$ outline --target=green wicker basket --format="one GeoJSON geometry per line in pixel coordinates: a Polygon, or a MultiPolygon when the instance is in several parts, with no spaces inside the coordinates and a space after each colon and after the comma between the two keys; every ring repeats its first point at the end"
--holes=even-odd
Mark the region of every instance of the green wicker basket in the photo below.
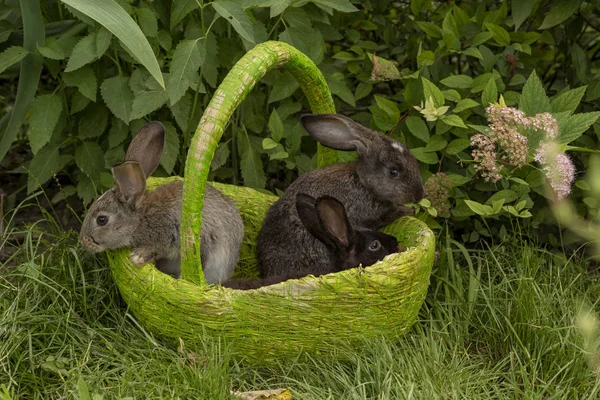
{"type": "MultiPolygon", "coordinates": [[[[129,250],[109,252],[109,261],[114,279],[125,301],[142,326],[150,332],[174,342],[181,338],[189,346],[200,345],[206,333],[224,339],[235,357],[250,363],[262,363],[284,357],[295,357],[301,354],[335,354],[339,345],[358,345],[373,337],[393,337],[405,333],[413,324],[427,292],[434,255],[435,238],[432,232],[423,222],[411,217],[401,218],[383,230],[393,235],[408,249],[403,253],[391,255],[371,267],[354,269],[317,277],[309,276],[254,290],[239,291],[205,283],[199,258],[201,215],[204,189],[212,157],[230,116],[254,85],[266,72],[275,67],[283,67],[297,79],[314,113],[335,113],[334,105],[323,76],[310,59],[296,49],[284,43],[270,41],[256,46],[237,63],[216,91],[201,120],[192,142],[186,162],[181,232],[182,238],[182,278],[177,280],[156,270],[151,264],[136,269],[129,261],[129,250]]],[[[233,199],[239,208],[245,223],[245,234],[236,276],[254,277],[258,275],[255,257],[255,246],[257,235],[268,208],[278,198],[244,187],[210,183],[233,199]]],[[[318,145],[318,165],[324,166],[337,161],[337,152],[318,145]]],[[[180,177],[150,178],[148,183],[151,188],[180,177]]]]}

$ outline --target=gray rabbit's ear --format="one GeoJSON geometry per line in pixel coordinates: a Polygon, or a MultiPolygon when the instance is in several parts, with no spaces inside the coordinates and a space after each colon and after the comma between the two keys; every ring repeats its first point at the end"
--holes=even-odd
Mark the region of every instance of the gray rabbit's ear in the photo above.
{"type": "Polygon", "coordinates": [[[375,134],[371,132],[360,124],[345,116],[338,114],[305,114],[300,117],[300,121],[311,136],[325,146],[338,150],[349,151],[356,151],[362,154],[366,154],[370,146],[375,139],[375,134]]]}
{"type": "Polygon", "coordinates": [[[136,134],[130,144],[125,157],[125,161],[134,161],[139,163],[145,176],[149,177],[159,165],[164,150],[165,134],[164,126],[159,121],[152,121],[143,126],[136,134]]]}
{"type": "Polygon", "coordinates": [[[323,196],[317,200],[316,206],[317,212],[325,233],[338,247],[342,249],[350,247],[350,240],[353,233],[343,205],[341,202],[334,198],[329,196],[323,196]]]}
{"type": "Polygon", "coordinates": [[[296,208],[301,221],[304,226],[308,231],[311,234],[329,248],[335,248],[336,244],[326,232],[318,215],[318,212],[316,208],[316,199],[307,194],[301,193],[296,194],[296,208]]]}
{"type": "Polygon", "coordinates": [[[127,203],[134,204],[141,195],[145,192],[146,184],[145,174],[142,170],[141,165],[137,162],[129,161],[127,162],[121,163],[114,166],[111,171],[116,183],[117,187],[127,203]]]}

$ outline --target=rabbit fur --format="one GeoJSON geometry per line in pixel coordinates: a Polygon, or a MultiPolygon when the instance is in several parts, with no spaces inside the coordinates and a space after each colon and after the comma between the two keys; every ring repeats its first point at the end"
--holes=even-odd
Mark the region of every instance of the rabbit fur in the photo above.
{"type": "MultiPolygon", "coordinates": [[[[183,188],[183,182],[177,181],[162,185],[151,191],[146,191],[146,177],[151,175],[159,165],[164,145],[164,127],[158,122],[151,122],[140,129],[128,148],[126,161],[113,167],[112,171],[116,185],[101,196],[91,205],[83,222],[80,234],[80,241],[87,250],[94,253],[109,249],[131,248],[131,261],[137,267],[153,261],[159,270],[176,278],[180,277],[180,224],[183,188]]],[[[210,284],[222,282],[230,278],[237,264],[240,246],[244,232],[244,226],[240,215],[232,200],[208,184],[205,189],[204,202],[202,213],[201,258],[205,280],[210,284]]]]}
{"type": "Polygon", "coordinates": [[[410,152],[406,145],[365,127],[347,117],[337,114],[308,114],[301,117],[301,122],[310,135],[325,146],[344,151],[357,151],[359,157],[355,162],[336,164],[314,170],[299,177],[269,209],[257,241],[257,256],[260,272],[263,277],[299,272],[306,274],[322,274],[332,272],[327,247],[309,232],[301,221],[295,206],[296,195],[301,192],[317,198],[327,195],[335,196],[345,208],[350,224],[358,229],[378,229],[413,211],[404,204],[419,201],[424,197],[424,190],[417,160],[410,152]]]}
{"type": "MultiPolygon", "coordinates": [[[[390,254],[403,251],[395,237],[374,230],[356,229],[352,227],[348,220],[343,204],[331,196],[323,196],[316,199],[304,193],[297,193],[296,198],[296,209],[302,223],[310,233],[328,249],[327,262],[332,268],[331,273],[361,266],[366,267],[372,265],[390,254]]],[[[232,280],[221,284],[229,288],[246,290],[275,284],[286,280],[302,278],[306,275],[299,271],[292,271],[283,275],[276,275],[256,280],[232,280]]],[[[316,271],[315,276],[322,275],[316,271]]]]}

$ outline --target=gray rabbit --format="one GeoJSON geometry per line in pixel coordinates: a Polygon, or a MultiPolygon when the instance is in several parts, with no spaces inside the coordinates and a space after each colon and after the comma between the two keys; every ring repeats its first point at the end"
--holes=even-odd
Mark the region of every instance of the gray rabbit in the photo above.
{"type": "Polygon", "coordinates": [[[327,147],[347,151],[357,151],[358,158],[356,162],[337,164],[314,170],[299,177],[269,209],[264,223],[259,233],[257,243],[257,257],[262,278],[290,273],[319,274],[333,272],[326,245],[312,235],[301,221],[295,206],[297,193],[305,193],[316,198],[327,195],[336,197],[344,206],[351,226],[363,229],[377,229],[394,221],[401,216],[411,214],[411,209],[403,204],[420,201],[425,195],[418,162],[405,145],[359,124],[347,117],[335,114],[309,114],[301,117],[302,124],[312,137],[327,147]]]}
{"type": "MultiPolygon", "coordinates": [[[[126,161],[113,167],[112,172],[116,185],[101,196],[91,205],[83,222],[80,234],[80,241],[87,250],[94,253],[110,249],[131,248],[131,261],[137,267],[153,261],[160,271],[179,278],[180,272],[180,228],[183,182],[177,181],[162,185],[152,191],[146,191],[146,177],[150,176],[158,166],[163,152],[165,138],[163,125],[158,122],[150,122],[140,129],[132,141],[126,154],[126,161]]],[[[230,278],[236,266],[244,233],[244,226],[239,212],[232,200],[208,184],[206,187],[202,214],[201,257],[205,279],[210,284],[222,282],[230,278]]]]}
{"type": "MultiPolygon", "coordinates": [[[[357,229],[352,227],[347,217],[343,204],[331,196],[323,196],[316,199],[304,193],[297,193],[296,198],[296,209],[301,221],[308,231],[327,248],[328,263],[332,268],[331,272],[335,272],[358,267],[360,265],[367,267],[381,260],[388,255],[399,252],[403,250],[394,237],[375,230],[357,229]]],[[[267,286],[291,279],[297,279],[307,275],[299,271],[293,271],[283,275],[277,275],[255,280],[232,280],[221,284],[226,287],[244,290],[267,286]]],[[[316,272],[315,276],[321,275],[316,272]]]]}

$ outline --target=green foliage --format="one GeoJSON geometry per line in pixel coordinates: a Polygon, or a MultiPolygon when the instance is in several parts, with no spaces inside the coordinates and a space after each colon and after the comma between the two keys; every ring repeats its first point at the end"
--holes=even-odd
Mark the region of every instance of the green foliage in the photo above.
{"type": "MultiPolygon", "coordinates": [[[[559,140],[580,170],[587,168],[589,152],[598,152],[600,80],[596,38],[600,29],[600,3],[578,1],[464,1],[459,3],[412,0],[409,4],[387,1],[352,3],[348,0],[316,0],[307,2],[250,0],[242,3],[224,0],[214,2],[113,0],[98,8],[91,0],[71,0],[45,7],[43,24],[25,26],[25,40],[16,34],[23,22],[31,21],[35,6],[22,14],[18,6],[3,14],[0,48],[0,71],[17,76],[17,63],[21,62],[19,94],[10,122],[0,144],[0,156],[7,152],[28,109],[25,137],[35,154],[26,166],[30,192],[60,171],[73,179],[71,191],[88,202],[112,183],[102,175],[113,164],[120,161],[133,134],[146,120],[157,119],[168,125],[168,150],[157,175],[182,174],[187,149],[202,112],[227,72],[248,49],[265,40],[287,41],[308,55],[323,71],[340,112],[406,143],[420,161],[424,181],[437,171],[447,174],[455,184],[449,195],[450,209],[434,218],[426,212],[420,216],[435,228],[443,218],[451,221],[456,237],[468,243],[483,238],[499,238],[514,227],[514,221],[537,228],[554,224],[547,205],[543,175],[529,153],[528,167],[508,171],[498,184],[487,183],[475,172],[469,139],[477,133],[487,133],[485,107],[503,97],[508,106],[517,107],[529,115],[550,111],[560,124],[559,140]],[[36,60],[43,61],[45,74],[33,102],[32,90],[37,87],[36,60]],[[496,203],[488,201],[496,193],[505,193],[496,203]]],[[[272,191],[282,190],[299,175],[315,167],[315,144],[298,123],[297,114],[308,111],[308,105],[290,73],[274,70],[257,84],[232,120],[214,157],[210,178],[272,191]]],[[[559,231],[555,228],[537,230],[540,242],[558,243],[559,231]]],[[[571,197],[581,199],[584,191],[576,184],[571,197]]],[[[585,203],[579,201],[578,212],[585,216],[589,211],[585,203]]],[[[541,140],[531,133],[531,147],[541,140]]]]}

